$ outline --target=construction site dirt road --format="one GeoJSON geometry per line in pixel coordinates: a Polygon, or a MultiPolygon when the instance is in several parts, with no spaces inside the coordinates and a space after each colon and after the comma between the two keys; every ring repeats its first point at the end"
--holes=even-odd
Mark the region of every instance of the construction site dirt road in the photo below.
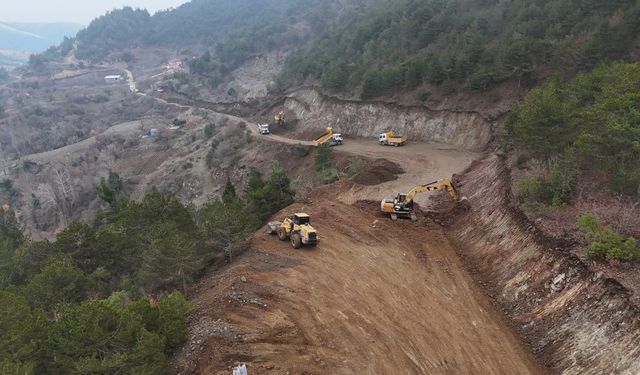
{"type": "Polygon", "coordinates": [[[440,226],[424,218],[413,224],[408,221],[393,222],[379,213],[379,200],[384,197],[462,170],[480,155],[445,146],[415,143],[399,148],[384,148],[369,140],[347,139],[337,150],[369,158],[387,159],[401,167],[397,178],[378,181],[343,181],[316,190],[305,204],[297,203],[274,216],[275,220],[296,211],[308,212],[322,240],[317,247],[297,250],[260,230],[251,238],[248,250],[225,269],[212,272],[192,288],[191,299],[195,308],[191,318],[188,342],[173,360],[176,373],[228,374],[232,365],[246,361],[252,374],[536,374],[544,372],[488,296],[474,282],[463,266],[440,226]]]}

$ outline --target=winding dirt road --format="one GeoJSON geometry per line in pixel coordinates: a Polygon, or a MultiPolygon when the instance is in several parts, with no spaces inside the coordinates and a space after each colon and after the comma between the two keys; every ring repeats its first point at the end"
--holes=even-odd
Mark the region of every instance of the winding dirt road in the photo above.
{"type": "MultiPolygon", "coordinates": [[[[347,136],[344,144],[334,150],[371,159],[387,159],[405,170],[397,179],[375,185],[360,185],[352,181],[343,181],[317,190],[309,203],[293,205],[274,216],[278,219],[295,211],[308,211],[320,234],[321,243],[313,249],[293,250],[290,245],[260,231],[251,238],[248,250],[226,269],[210,271],[189,293],[195,308],[190,320],[188,341],[173,360],[175,372],[183,374],[229,374],[230,366],[246,361],[252,375],[269,374],[537,374],[544,372],[500,313],[468,274],[440,227],[422,217],[416,224],[406,221],[392,222],[378,213],[380,199],[409,189],[416,184],[429,182],[461,171],[481,155],[449,146],[413,142],[399,148],[379,146],[374,139],[354,139],[347,136]]],[[[260,136],[256,125],[242,118],[227,116],[231,123],[245,122],[260,142],[313,145],[306,142],[275,135],[260,136]]],[[[93,146],[95,137],[66,148],[28,157],[43,160],[72,153],[78,149],[93,146]]],[[[136,132],[140,125],[134,122],[115,126],[107,132],[136,132]]],[[[193,107],[154,98],[187,110],[193,107]]],[[[134,78],[128,73],[130,84],[135,85],[134,78]]],[[[427,193],[419,203],[426,204],[427,193]]]]}
{"type": "MultiPolygon", "coordinates": [[[[192,288],[191,299],[195,307],[190,324],[188,342],[174,359],[174,369],[181,374],[228,374],[230,366],[246,361],[252,374],[539,374],[544,372],[492,302],[473,281],[439,226],[422,217],[416,225],[406,221],[393,222],[379,214],[379,199],[463,170],[481,154],[436,144],[414,143],[398,148],[379,146],[374,139],[347,139],[334,150],[373,159],[386,159],[401,166],[406,171],[395,180],[370,186],[344,181],[319,189],[307,204],[296,204],[275,215],[274,220],[298,210],[309,212],[322,240],[317,247],[297,250],[260,230],[251,239],[248,250],[226,269],[213,271],[192,288]]],[[[275,135],[260,136],[254,123],[247,124],[261,141],[312,144],[275,135]]],[[[231,122],[248,121],[230,116],[231,122]]]]}
{"type": "MultiPolygon", "coordinates": [[[[295,211],[308,211],[320,234],[321,243],[313,249],[293,250],[290,245],[260,231],[251,238],[246,252],[223,270],[213,270],[190,290],[194,310],[189,325],[188,341],[173,359],[174,371],[181,374],[229,374],[231,365],[246,361],[252,375],[279,374],[538,374],[544,372],[501,314],[468,274],[439,226],[422,217],[416,224],[406,221],[392,222],[378,213],[380,199],[465,169],[479,154],[442,145],[413,142],[399,148],[379,146],[374,139],[354,139],[347,136],[344,144],[334,150],[371,159],[387,159],[405,170],[397,179],[376,185],[360,185],[352,181],[343,181],[320,189],[311,196],[311,203],[293,205],[273,217],[278,219],[295,211]]],[[[242,118],[227,116],[231,123],[245,122],[260,142],[277,142],[289,144],[313,144],[277,135],[260,136],[256,125],[242,118]]],[[[91,138],[70,147],[29,157],[44,160],[74,152],[77,148],[92,147],[96,138],[91,138]]],[[[136,132],[140,125],[134,122],[115,126],[107,132],[136,132]]],[[[186,110],[194,108],[154,98],[186,110]]],[[[426,204],[427,193],[419,203],[426,204]]]]}

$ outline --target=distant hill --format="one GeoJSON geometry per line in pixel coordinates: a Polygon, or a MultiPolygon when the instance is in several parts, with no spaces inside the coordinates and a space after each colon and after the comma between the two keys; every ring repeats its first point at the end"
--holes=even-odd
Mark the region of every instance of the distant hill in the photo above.
{"type": "Polygon", "coordinates": [[[366,3],[376,3],[384,0],[246,0],[239,2],[235,0],[193,0],[177,8],[150,15],[147,11],[128,7],[114,10],[94,20],[77,35],[78,49],[76,54],[78,58],[98,61],[111,52],[133,47],[153,45],[186,46],[201,46],[215,51],[215,57],[222,61],[226,69],[233,68],[249,57],[265,51],[285,48],[289,46],[297,46],[324,33],[339,16],[366,3]]]}
{"type": "Polygon", "coordinates": [[[0,49],[24,52],[41,52],[54,45],[59,44],[65,37],[73,37],[83,26],[79,24],[69,23],[6,23],[0,22],[0,49]]]}

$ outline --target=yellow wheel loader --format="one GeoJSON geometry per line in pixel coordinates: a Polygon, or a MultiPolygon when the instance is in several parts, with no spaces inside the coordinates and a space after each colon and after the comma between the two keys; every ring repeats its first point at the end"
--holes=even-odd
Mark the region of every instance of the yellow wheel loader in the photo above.
{"type": "Polygon", "coordinates": [[[413,223],[418,219],[414,212],[413,203],[415,196],[420,193],[438,190],[444,190],[449,196],[456,206],[460,206],[466,209],[471,208],[466,197],[460,197],[452,182],[446,178],[428,184],[420,185],[414,187],[406,194],[400,193],[393,197],[385,199],[381,201],[381,211],[385,214],[389,214],[392,220],[396,220],[400,217],[409,217],[413,223]]]}
{"type": "Polygon", "coordinates": [[[285,217],[284,221],[280,222],[280,221],[269,222],[267,226],[267,234],[277,234],[278,238],[283,241],[290,240],[292,247],[296,249],[300,248],[303,244],[308,245],[315,246],[319,241],[316,230],[310,225],[310,216],[305,213],[297,213],[293,215],[285,217]]]}

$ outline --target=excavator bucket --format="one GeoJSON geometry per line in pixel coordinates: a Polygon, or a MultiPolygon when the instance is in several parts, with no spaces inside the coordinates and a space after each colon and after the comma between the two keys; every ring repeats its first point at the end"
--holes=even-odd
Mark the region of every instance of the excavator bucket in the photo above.
{"type": "Polygon", "coordinates": [[[468,210],[471,209],[471,205],[468,199],[469,198],[462,196],[457,202],[457,207],[460,207],[464,209],[464,210],[468,210]]]}

